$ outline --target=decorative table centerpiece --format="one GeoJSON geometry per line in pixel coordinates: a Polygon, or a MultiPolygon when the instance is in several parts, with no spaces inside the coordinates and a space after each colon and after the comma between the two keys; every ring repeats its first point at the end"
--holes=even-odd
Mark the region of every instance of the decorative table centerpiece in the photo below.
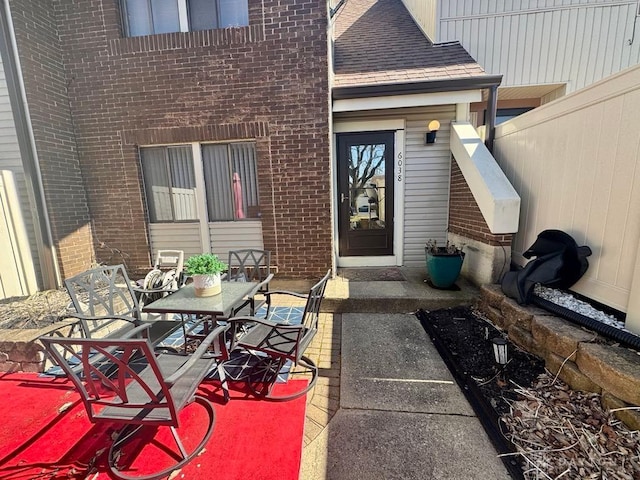
{"type": "Polygon", "coordinates": [[[210,253],[195,255],[188,258],[184,265],[187,274],[192,275],[195,291],[195,295],[199,297],[206,297],[216,295],[221,293],[221,274],[228,269],[228,265],[220,260],[218,256],[210,253]]]}

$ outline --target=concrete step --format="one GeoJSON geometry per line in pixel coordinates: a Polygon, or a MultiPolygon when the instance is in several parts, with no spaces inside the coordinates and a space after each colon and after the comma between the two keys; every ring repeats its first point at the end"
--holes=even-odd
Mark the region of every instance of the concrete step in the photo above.
{"type": "MultiPolygon", "coordinates": [[[[471,305],[479,296],[478,288],[461,277],[456,283],[460,290],[443,290],[432,288],[426,282],[427,276],[424,268],[398,267],[405,280],[373,280],[376,276],[372,269],[366,269],[369,275],[362,275],[356,280],[345,278],[338,269],[338,274],[328,282],[322,307],[322,312],[337,313],[390,313],[413,312],[420,308],[430,310],[461,305],[471,305]]],[[[308,290],[313,282],[280,280],[276,282],[275,278],[271,288],[304,292],[308,290]]],[[[380,278],[387,278],[384,274],[380,278]]]]}

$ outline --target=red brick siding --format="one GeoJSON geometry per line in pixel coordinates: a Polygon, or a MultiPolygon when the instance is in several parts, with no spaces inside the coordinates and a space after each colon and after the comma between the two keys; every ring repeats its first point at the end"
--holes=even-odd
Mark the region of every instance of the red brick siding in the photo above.
{"type": "Polygon", "coordinates": [[[492,246],[511,246],[512,234],[499,235],[495,235],[491,233],[474,198],[472,193],[457,163],[453,158],[451,172],[450,197],[450,204],[448,230],[450,232],[470,238],[492,246]]]}
{"type": "Polygon", "coordinates": [[[58,37],[52,2],[43,0],[17,0],[11,2],[11,9],[30,114],[49,216],[60,268],[62,276],[70,276],[87,268],[91,263],[93,256],[89,211],[76,146],[71,113],[67,96],[67,82],[63,66],[63,55],[58,37]]]}
{"type": "Polygon", "coordinates": [[[129,254],[129,269],[146,269],[150,261],[144,202],[140,179],[138,144],[251,139],[257,141],[260,195],[265,247],[271,250],[281,276],[315,278],[325,271],[331,264],[330,161],[328,138],[328,84],[325,4],[316,0],[250,0],[250,27],[214,32],[176,33],[151,37],[125,38],[121,37],[118,5],[115,0],[61,0],[55,3],[80,160],[98,239],[129,254]]]}

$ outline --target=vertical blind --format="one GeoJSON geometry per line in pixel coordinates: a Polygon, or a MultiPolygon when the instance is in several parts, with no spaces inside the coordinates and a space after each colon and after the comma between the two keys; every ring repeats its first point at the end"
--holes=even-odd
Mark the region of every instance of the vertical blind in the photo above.
{"type": "Polygon", "coordinates": [[[202,152],[209,221],[218,221],[257,217],[259,213],[257,170],[255,147],[254,143],[236,143],[228,145],[202,145],[202,152]],[[233,184],[234,173],[238,174],[240,189],[234,189],[233,184]]]}
{"type": "Polygon", "coordinates": [[[192,220],[197,220],[195,177],[190,146],[181,146],[179,147],[154,147],[141,149],[141,157],[145,191],[150,221],[157,222],[192,220]]]}

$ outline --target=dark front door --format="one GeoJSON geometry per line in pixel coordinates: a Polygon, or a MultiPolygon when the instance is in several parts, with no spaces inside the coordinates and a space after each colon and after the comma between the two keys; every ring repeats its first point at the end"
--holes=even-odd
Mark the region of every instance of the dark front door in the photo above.
{"type": "Polygon", "coordinates": [[[394,209],[393,186],[394,132],[344,133],[337,135],[338,171],[339,252],[339,256],[372,256],[393,254],[393,213],[394,209]]]}

